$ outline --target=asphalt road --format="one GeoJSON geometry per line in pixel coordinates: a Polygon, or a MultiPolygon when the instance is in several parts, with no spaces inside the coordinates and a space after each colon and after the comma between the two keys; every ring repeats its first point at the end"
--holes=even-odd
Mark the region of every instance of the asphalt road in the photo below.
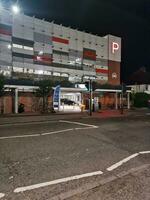
{"type": "MultiPolygon", "coordinates": [[[[36,122],[17,123],[13,118],[12,124],[10,119],[9,124],[0,124],[0,199],[15,200],[46,200],[51,199],[55,200],[60,199],[95,199],[106,199],[123,200],[122,196],[124,191],[120,189],[120,182],[125,186],[129,182],[130,191],[126,186],[127,191],[132,192],[138,189],[131,187],[139,181],[135,181],[131,174],[122,177],[121,180],[113,180],[114,182],[109,183],[102,187],[99,186],[101,181],[113,176],[117,177],[117,174],[132,170],[147,165],[145,169],[137,175],[138,178],[143,177],[145,184],[150,183],[147,179],[149,172],[150,156],[150,116],[147,116],[106,119],[93,118],[85,117],[81,119],[72,119],[65,121],[57,119],[48,121],[48,119],[36,122]],[[125,158],[129,158],[117,165],[113,166],[111,171],[107,170],[110,166],[112,166],[125,158]],[[115,197],[116,191],[120,191],[117,195],[115,197]],[[106,191],[110,196],[104,195],[106,191]],[[136,155],[132,158],[130,159],[131,155],[136,155]],[[115,188],[111,191],[114,184],[115,188]],[[87,194],[90,198],[87,198],[87,194]]],[[[145,186],[145,194],[142,199],[150,199],[147,187],[145,186]]],[[[125,199],[136,199],[130,197],[125,199]]]]}

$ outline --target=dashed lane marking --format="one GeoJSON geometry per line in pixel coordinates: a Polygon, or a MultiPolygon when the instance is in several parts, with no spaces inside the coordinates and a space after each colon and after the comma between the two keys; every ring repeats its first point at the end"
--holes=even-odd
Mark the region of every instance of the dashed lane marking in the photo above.
{"type": "Polygon", "coordinates": [[[72,176],[65,178],[55,180],[47,182],[37,184],[23,187],[19,187],[14,190],[14,193],[18,193],[32,190],[40,188],[49,186],[58,184],[67,182],[80,179],[94,176],[101,175],[104,173],[101,171],[95,171],[97,172],[93,172],[80,175],[72,176]]]}

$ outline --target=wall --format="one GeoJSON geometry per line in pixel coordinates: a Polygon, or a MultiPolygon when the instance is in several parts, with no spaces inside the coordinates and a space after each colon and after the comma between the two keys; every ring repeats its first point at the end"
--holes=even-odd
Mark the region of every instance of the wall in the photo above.
{"type": "Polygon", "coordinates": [[[108,61],[109,70],[108,71],[108,83],[111,85],[120,85],[120,63],[115,61],[108,61]]]}

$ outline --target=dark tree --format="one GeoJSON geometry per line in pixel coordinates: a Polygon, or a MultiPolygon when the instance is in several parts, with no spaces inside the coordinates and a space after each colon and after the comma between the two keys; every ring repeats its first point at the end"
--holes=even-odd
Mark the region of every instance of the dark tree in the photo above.
{"type": "Polygon", "coordinates": [[[69,88],[74,87],[74,84],[67,80],[63,80],[63,81],[57,83],[56,81],[55,85],[60,85],[62,87],[68,87],[69,88]]]}
{"type": "Polygon", "coordinates": [[[45,112],[47,111],[48,105],[48,96],[52,95],[54,83],[52,80],[42,80],[40,82],[39,80],[38,87],[39,85],[39,89],[36,90],[36,95],[40,97],[42,97],[42,111],[45,112]]]}

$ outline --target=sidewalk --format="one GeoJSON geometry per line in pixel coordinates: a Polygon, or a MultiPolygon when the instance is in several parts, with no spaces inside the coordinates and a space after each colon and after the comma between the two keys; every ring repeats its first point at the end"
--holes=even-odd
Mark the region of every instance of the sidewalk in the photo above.
{"type": "Polygon", "coordinates": [[[88,112],[78,113],[59,113],[51,114],[53,113],[47,114],[34,113],[16,114],[4,115],[0,117],[0,125],[5,124],[22,123],[39,122],[48,121],[52,121],[65,119],[68,120],[74,119],[91,118],[98,118],[103,119],[117,117],[124,117],[128,115],[128,113],[126,110],[122,116],[120,113],[120,111],[116,110],[103,110],[103,111],[91,114],[93,115],[91,116],[90,117],[88,112]]]}
{"type": "Polygon", "coordinates": [[[65,119],[67,120],[68,118],[68,120],[75,119],[79,119],[83,117],[88,116],[86,113],[75,113],[73,114],[48,114],[46,115],[47,114],[43,115],[34,114],[36,115],[31,114],[19,115],[21,114],[17,115],[12,115],[8,116],[8,115],[4,117],[0,117],[0,125],[5,124],[23,123],[38,122],[49,121],[53,121],[65,119]]]}
{"type": "Polygon", "coordinates": [[[101,112],[97,113],[93,113],[93,117],[104,118],[102,119],[107,118],[120,117],[124,117],[129,115],[129,111],[128,110],[124,110],[122,115],[120,111],[121,110],[102,110],[101,112]]]}

